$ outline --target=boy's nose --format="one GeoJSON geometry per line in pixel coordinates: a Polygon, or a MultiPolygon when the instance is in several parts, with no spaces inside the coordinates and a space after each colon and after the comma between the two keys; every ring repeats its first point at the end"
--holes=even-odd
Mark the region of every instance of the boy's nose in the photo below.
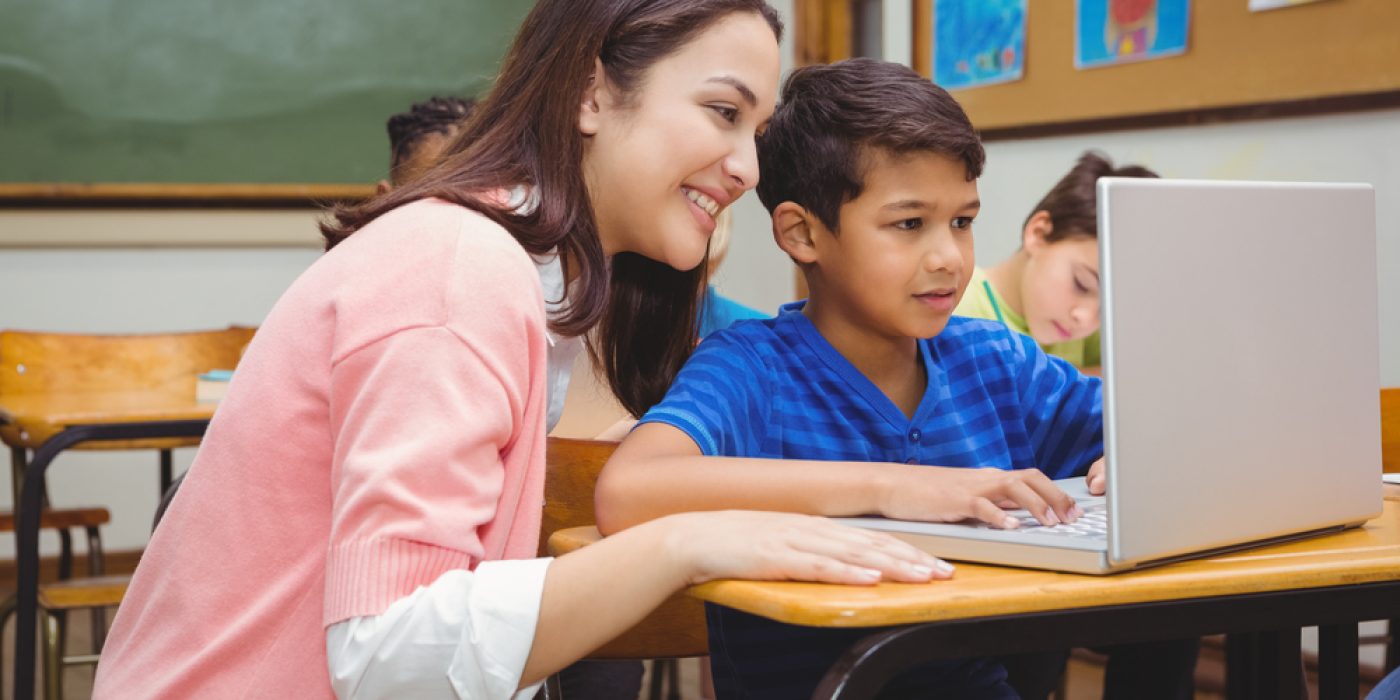
{"type": "Polygon", "coordinates": [[[949,270],[956,270],[962,267],[962,253],[950,234],[933,235],[922,257],[924,266],[928,271],[949,270]]]}

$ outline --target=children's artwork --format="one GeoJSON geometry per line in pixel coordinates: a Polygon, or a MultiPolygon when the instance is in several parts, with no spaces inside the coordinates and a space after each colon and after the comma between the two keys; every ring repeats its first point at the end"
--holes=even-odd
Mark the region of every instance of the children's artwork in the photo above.
{"type": "Polygon", "coordinates": [[[1075,66],[1079,69],[1166,57],[1184,53],[1187,41],[1189,10],[1189,0],[1076,0],[1076,37],[1075,66]]]}
{"type": "Polygon", "coordinates": [[[1028,0],[935,0],[933,36],[934,40],[934,82],[946,89],[966,88],[1017,80],[1023,77],[1026,36],[1026,17],[1028,0]]]}
{"type": "Polygon", "coordinates": [[[1249,10],[1252,12],[1258,12],[1314,3],[1320,0],[1249,0],[1249,10]]]}

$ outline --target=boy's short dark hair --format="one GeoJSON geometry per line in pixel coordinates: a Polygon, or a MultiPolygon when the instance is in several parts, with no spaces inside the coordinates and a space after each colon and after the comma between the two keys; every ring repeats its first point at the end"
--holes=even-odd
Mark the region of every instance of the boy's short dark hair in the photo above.
{"type": "Polygon", "coordinates": [[[756,192],[770,213],[782,202],[791,201],[814,213],[830,231],[837,232],[841,205],[861,195],[870,149],[880,149],[899,156],[924,150],[963,160],[969,181],[980,176],[986,156],[979,137],[960,105],[943,89],[901,64],[857,57],[827,65],[815,65],[794,70],[784,83],[780,101],[766,131],[757,141],[761,177],[756,192]]]}
{"type": "Polygon", "coordinates": [[[1159,177],[1154,171],[1139,165],[1115,167],[1109,158],[1100,152],[1085,151],[1066,175],[1062,177],[1032,210],[1023,226],[1039,211],[1045,211],[1050,215],[1052,230],[1045,240],[1051,243],[1075,236],[1097,237],[1096,183],[1100,177],[1159,177]]]}
{"type": "Polygon", "coordinates": [[[431,133],[449,134],[470,116],[475,107],[475,101],[467,98],[434,96],[428,100],[413,104],[409,111],[393,115],[388,121],[387,128],[391,150],[391,173],[398,171],[403,162],[409,159],[418,143],[431,133]]]}

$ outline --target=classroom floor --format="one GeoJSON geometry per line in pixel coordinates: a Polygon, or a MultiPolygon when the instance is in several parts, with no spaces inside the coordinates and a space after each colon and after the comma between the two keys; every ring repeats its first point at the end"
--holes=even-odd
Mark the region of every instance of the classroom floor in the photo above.
{"type": "MultiPolygon", "coordinates": [[[[1092,660],[1074,657],[1068,668],[1067,697],[1060,700],[1099,700],[1103,673],[1103,668],[1092,660]]],[[[1224,700],[1223,687],[1224,671],[1223,654],[1207,645],[1202,654],[1198,667],[1196,700],[1224,700]]],[[[67,668],[64,674],[64,700],[85,700],[91,696],[93,675],[93,668],[89,666],[67,668]]],[[[699,660],[689,659],[681,662],[681,700],[703,700],[699,691],[699,660]]],[[[4,636],[3,675],[4,688],[0,690],[0,700],[7,700],[12,697],[13,669],[13,625],[7,625],[4,636]]],[[[70,650],[88,649],[90,636],[87,612],[80,611],[73,614],[70,624],[70,650]]],[[[1316,677],[1309,676],[1310,697],[1317,698],[1316,677]]],[[[42,674],[38,674],[36,697],[42,697],[42,674]]],[[[1371,686],[1363,681],[1359,698],[1364,698],[1371,686]]],[[[646,697],[646,690],[649,686],[649,667],[648,676],[644,678],[642,697],[646,697]]]]}

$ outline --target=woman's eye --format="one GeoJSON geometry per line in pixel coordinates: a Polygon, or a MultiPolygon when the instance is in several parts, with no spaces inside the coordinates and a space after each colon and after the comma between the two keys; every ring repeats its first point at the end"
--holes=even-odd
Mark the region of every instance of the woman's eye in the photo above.
{"type": "Polygon", "coordinates": [[[737,109],[732,107],[721,105],[712,105],[711,109],[715,111],[718,115],[726,121],[732,124],[736,123],[739,113],[737,109]]]}
{"type": "Polygon", "coordinates": [[[963,230],[971,228],[973,221],[973,217],[956,217],[952,222],[952,228],[959,230],[963,230]]]}
{"type": "Polygon", "coordinates": [[[906,231],[913,231],[921,229],[923,226],[923,219],[915,217],[898,221],[893,225],[898,229],[906,231]]]}

